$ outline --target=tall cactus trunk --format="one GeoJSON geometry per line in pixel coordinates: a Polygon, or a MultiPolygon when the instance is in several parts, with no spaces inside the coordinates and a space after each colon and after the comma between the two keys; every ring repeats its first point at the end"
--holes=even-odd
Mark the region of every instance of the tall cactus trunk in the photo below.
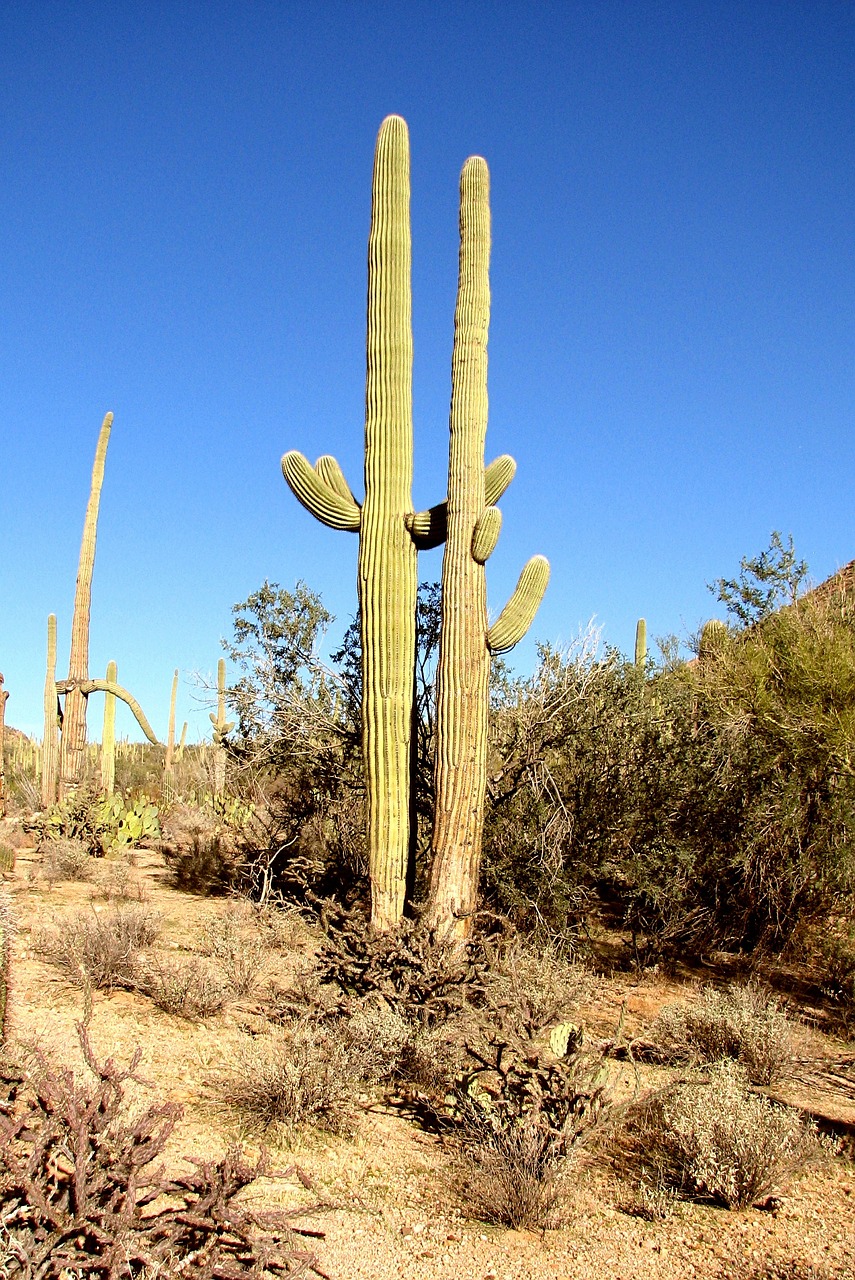
{"type": "Polygon", "coordinates": [[[169,805],[174,798],[175,780],[174,766],[175,744],[175,717],[179,672],[177,668],[174,673],[171,691],[166,750],[164,761],[162,784],[162,792],[164,801],[169,805]]]}
{"type": "Polygon", "coordinates": [[[226,752],[224,743],[226,735],[234,725],[226,720],[226,667],[225,660],[221,658],[218,662],[218,698],[216,719],[211,713],[210,718],[214,726],[213,785],[214,794],[218,798],[222,798],[225,792],[226,776],[226,752]]]}
{"type": "Polygon", "coordinates": [[[381,930],[395,926],[403,915],[410,844],[410,758],[417,587],[417,552],[404,520],[412,511],[412,374],[410,193],[408,132],[403,120],[392,116],[384,122],[377,140],[372,191],[372,216],[368,258],[367,355],[365,441],[365,501],[362,509],[358,566],[363,684],[362,729],[368,800],[367,824],[373,925],[381,930]]]}
{"type": "Polygon", "coordinates": [[[0,673],[0,818],[4,817],[6,813],[5,763],[5,705],[9,695],[3,687],[5,678],[0,673]]]}
{"type": "Polygon", "coordinates": [[[485,566],[471,554],[476,527],[485,510],[484,462],[488,413],[487,348],[490,309],[489,267],[490,243],[489,176],[484,161],[474,157],[468,160],[461,176],[459,275],[452,368],[447,526],[442,578],[442,626],[437,682],[435,797],[430,915],[433,923],[458,937],[465,936],[475,906],[481,850],[487,766],[490,653],[487,641],[487,599],[485,566]]]}
{"type": "Polygon", "coordinates": [[[44,694],[44,734],[42,751],[41,802],[43,808],[47,809],[57,801],[57,777],[59,754],[59,705],[56,683],[57,623],[55,614],[48,616],[46,676],[44,694]]]}
{"type": "MultiPolygon", "coordinates": [[[[116,696],[111,692],[105,692],[104,713],[101,749],[101,769],[102,789],[107,796],[113,795],[115,788],[115,734],[116,696]]],[[[106,680],[109,684],[116,684],[118,678],[117,665],[114,660],[107,663],[106,680]]]]}
{"type": "Polygon", "coordinates": [[[109,412],[103,420],[97,445],[81,546],[73,614],[68,681],[70,686],[66,695],[61,736],[59,793],[61,800],[81,782],[85,762],[87,694],[78,686],[88,680],[89,633],[91,607],[91,592],[96,546],[97,524],[106,455],[113,418],[109,412]]]}

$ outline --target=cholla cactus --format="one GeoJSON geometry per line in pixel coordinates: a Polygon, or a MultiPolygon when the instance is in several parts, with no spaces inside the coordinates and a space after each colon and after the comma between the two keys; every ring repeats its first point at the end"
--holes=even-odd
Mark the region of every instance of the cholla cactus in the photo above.
{"type": "Polygon", "coordinates": [[[442,936],[465,938],[476,903],[486,793],[490,655],[508,651],[526,634],[547,586],[550,565],[542,556],[533,557],[523,569],[515,592],[492,627],[488,625],[485,564],[498,542],[502,516],[486,491],[484,457],[487,422],[487,344],[490,304],[489,275],[490,235],[489,174],[485,161],[473,156],[465,163],[460,180],[460,255],[453,355],[446,540],[442,576],[442,621],[438,674],[433,852],[429,919],[442,936]]]}

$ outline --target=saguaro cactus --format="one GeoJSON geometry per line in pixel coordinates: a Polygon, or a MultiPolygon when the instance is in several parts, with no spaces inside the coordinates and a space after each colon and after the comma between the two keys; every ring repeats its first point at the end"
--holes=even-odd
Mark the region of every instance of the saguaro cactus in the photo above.
{"type": "Polygon", "coordinates": [[[211,712],[209,717],[214,727],[213,739],[214,747],[213,788],[216,796],[221,797],[225,792],[226,765],[225,738],[234,727],[234,723],[226,720],[226,706],[225,661],[222,657],[218,662],[218,703],[216,716],[211,712]]]}
{"type": "MultiPolygon", "coordinates": [[[[534,557],[524,568],[514,594],[492,627],[488,626],[485,563],[496,547],[502,518],[485,483],[484,453],[488,411],[487,384],[487,344],[490,308],[489,271],[490,239],[489,174],[485,160],[474,156],[465,163],[460,180],[460,254],[453,355],[446,540],[442,576],[442,623],[438,672],[436,786],[429,921],[443,936],[465,938],[476,902],[486,788],[490,655],[511,649],[528,629],[548,583],[549,564],[542,556],[534,557]]],[[[503,458],[502,469],[510,481],[514,463],[503,458]]]]}
{"type": "Polygon", "coordinates": [[[175,747],[175,716],[177,693],[179,678],[179,670],[175,668],[171,691],[167,740],[162,779],[162,792],[164,801],[168,804],[173,800],[175,783],[174,763],[175,747]]]}
{"type": "Polygon", "coordinates": [[[52,613],[48,618],[47,645],[47,663],[44,696],[44,733],[42,753],[41,802],[44,809],[56,802],[57,776],[59,756],[59,734],[60,708],[57,693],[56,674],[57,626],[56,616],[52,613]]]}
{"type": "Polygon", "coordinates": [[[99,434],[92,474],[90,493],[84,522],[73,613],[69,668],[60,747],[60,798],[81,781],[85,761],[87,697],[80,684],[88,679],[88,660],[92,581],[96,549],[97,523],[107,450],[113,419],[113,413],[106,413],[99,434]]]}
{"type": "Polygon", "coordinates": [[[359,533],[358,579],[363,677],[362,731],[367,791],[368,850],[372,892],[372,923],[380,929],[395,925],[402,917],[410,842],[410,771],[417,578],[417,545],[407,523],[413,518],[411,266],[409,152],[407,125],[399,116],[389,116],[380,127],[375,153],[368,259],[367,354],[365,437],[365,499],[360,508],[334,458],[321,457],[312,469],[304,455],[291,451],[282,458],[283,473],[295,495],[323,524],[359,533]]]}
{"type": "Polygon", "coordinates": [[[645,618],[640,618],[637,622],[635,640],[634,663],[635,667],[643,673],[646,667],[647,655],[647,627],[645,618]]]}
{"type": "MultiPolygon", "coordinates": [[[[112,795],[115,788],[115,732],[116,698],[112,692],[105,693],[101,751],[101,770],[102,788],[106,795],[112,795]]],[[[115,685],[117,681],[117,665],[114,660],[107,663],[106,676],[107,683],[115,685]]]]}

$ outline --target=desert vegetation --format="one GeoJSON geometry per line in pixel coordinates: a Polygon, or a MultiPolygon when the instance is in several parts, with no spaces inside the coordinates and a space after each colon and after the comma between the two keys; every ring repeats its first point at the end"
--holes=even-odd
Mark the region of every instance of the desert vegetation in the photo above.
{"type": "Polygon", "coordinates": [[[507,456],[485,466],[490,220],[487,165],[473,157],[460,175],[460,245],[447,498],[425,512],[412,511],[408,138],[401,119],[382,125],[375,160],[370,252],[365,501],[356,501],[335,459],[286,453],[282,471],[295,496],[325,525],[359,534],[359,615],[336,654],[323,656],[329,612],[308,585],[265,582],[239,605],[218,671],[210,742],[175,741],[176,672],[164,745],[110,663],[105,680],[89,678],[88,634],[98,506],[113,415],[101,427],[81,550],[68,679],[56,679],[56,618],[48,623],[44,738],[38,743],[4,727],[0,996],[5,1042],[0,1085],[0,1257],[3,1276],[105,1279],[325,1275],[498,1275],[491,1258],[505,1249],[510,1275],[598,1274],[809,1275],[822,1239],[821,1276],[851,1276],[852,1139],[855,1132],[855,946],[851,923],[855,906],[855,600],[845,586],[805,592],[806,568],[782,536],[712,588],[729,615],[704,626],[687,661],[668,637],[652,657],[642,621],[631,660],[587,630],[564,652],[541,645],[534,673],[518,676],[501,658],[530,628],[550,573],[543,556],[530,559],[508,604],[488,626],[484,567],[501,531],[498,503],[516,468],[507,456]],[[147,742],[115,742],[115,698],[131,706],[147,742]],[[417,551],[444,543],[442,582],[418,584],[417,551]],[[87,742],[87,702],[105,695],[101,744],[87,742]],[[353,1242],[366,1219],[382,1234],[362,1254],[353,1242]],[[579,1232],[592,1252],[591,1270],[574,1260],[579,1232]],[[705,1243],[704,1232],[728,1243],[730,1258],[705,1243]]]}

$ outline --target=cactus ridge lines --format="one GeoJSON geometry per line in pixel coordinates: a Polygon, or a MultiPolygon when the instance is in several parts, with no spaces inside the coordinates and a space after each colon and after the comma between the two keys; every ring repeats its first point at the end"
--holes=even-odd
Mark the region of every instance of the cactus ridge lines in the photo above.
{"type": "Polygon", "coordinates": [[[295,496],[307,510],[321,522],[331,528],[349,531],[358,531],[360,527],[360,509],[354,499],[336,491],[311,465],[303,454],[297,451],[289,451],[282,457],[281,464],[284,477],[295,496]]]}
{"type": "Polygon", "coordinates": [[[491,653],[500,654],[511,650],[528,631],[548,585],[550,569],[548,560],[542,556],[533,556],[524,567],[514,592],[488,633],[487,640],[491,653]]]}

